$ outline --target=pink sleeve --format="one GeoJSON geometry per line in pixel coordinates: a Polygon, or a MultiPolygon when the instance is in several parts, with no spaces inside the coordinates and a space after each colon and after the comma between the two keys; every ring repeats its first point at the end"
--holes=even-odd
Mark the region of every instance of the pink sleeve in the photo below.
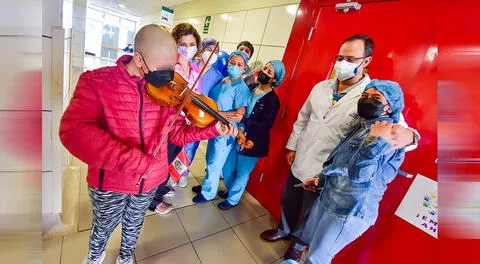
{"type": "Polygon", "coordinates": [[[97,93],[91,83],[91,72],[86,72],[81,75],[76,87],[73,97],[61,120],[60,129],[60,138],[64,146],[75,156],[90,166],[115,171],[121,170],[139,174],[145,173],[155,162],[155,158],[145,154],[139,149],[126,146],[121,142],[113,138],[109,132],[102,125],[103,109],[97,93]]]}

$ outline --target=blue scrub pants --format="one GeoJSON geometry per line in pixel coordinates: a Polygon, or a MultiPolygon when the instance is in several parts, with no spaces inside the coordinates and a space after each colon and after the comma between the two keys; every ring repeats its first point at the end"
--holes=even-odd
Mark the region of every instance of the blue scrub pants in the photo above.
{"type": "MultiPolygon", "coordinates": [[[[197,150],[199,145],[200,141],[198,141],[196,142],[190,143],[186,145],[185,146],[184,148],[189,159],[189,163],[188,166],[190,166],[193,161],[197,150]]],[[[191,170],[188,170],[184,175],[183,177],[187,178],[191,170]]]]}
{"type": "Polygon", "coordinates": [[[231,136],[219,136],[208,140],[206,155],[206,160],[207,166],[206,171],[206,175],[203,182],[201,194],[203,195],[206,200],[211,200],[215,198],[217,194],[219,183],[221,173],[230,152],[234,148],[235,142],[235,137],[231,136]]]}
{"type": "Polygon", "coordinates": [[[228,196],[226,200],[232,205],[236,205],[240,202],[243,193],[247,185],[249,178],[250,174],[253,170],[257,162],[261,158],[257,157],[252,157],[240,155],[235,147],[230,152],[226,162],[223,168],[224,183],[228,191],[228,196]]]}
{"type": "Polygon", "coordinates": [[[314,231],[312,234],[310,244],[310,248],[304,263],[307,264],[330,264],[335,255],[347,245],[356,239],[368,229],[371,225],[367,220],[353,215],[347,216],[340,216],[326,210],[324,206],[317,200],[307,221],[306,225],[310,227],[314,227],[314,231]]]}

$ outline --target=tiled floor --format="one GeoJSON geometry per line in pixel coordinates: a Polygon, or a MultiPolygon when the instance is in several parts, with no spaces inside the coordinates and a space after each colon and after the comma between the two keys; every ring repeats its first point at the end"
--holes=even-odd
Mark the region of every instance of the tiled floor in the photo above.
{"type": "MultiPolygon", "coordinates": [[[[268,243],[259,239],[259,235],[263,230],[276,226],[275,222],[266,209],[249,194],[245,193],[240,205],[227,211],[220,211],[216,205],[222,200],[218,199],[201,205],[194,205],[191,201],[194,195],[190,189],[193,185],[201,184],[205,171],[205,145],[201,144],[197,156],[192,165],[187,188],[175,187],[176,192],[175,196],[169,198],[175,208],[171,213],[161,216],[148,211],[137,245],[135,256],[136,264],[159,264],[163,263],[188,264],[215,264],[219,263],[240,264],[257,263],[261,264],[280,263],[280,259],[288,246],[287,242],[268,243]]],[[[76,264],[81,262],[87,252],[92,216],[90,203],[86,189],[86,185],[82,185],[80,195],[80,214],[79,225],[77,233],[44,241],[44,263],[53,264],[76,264]]],[[[121,239],[121,225],[112,234],[107,245],[107,257],[104,264],[114,264],[117,257],[121,239]]],[[[224,188],[222,183],[220,188],[224,188]]]]}

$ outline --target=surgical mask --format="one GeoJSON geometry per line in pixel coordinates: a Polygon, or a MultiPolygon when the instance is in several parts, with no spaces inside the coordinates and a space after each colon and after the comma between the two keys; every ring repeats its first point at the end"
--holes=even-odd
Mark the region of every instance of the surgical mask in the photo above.
{"type": "Polygon", "coordinates": [[[193,58],[197,52],[197,48],[196,46],[188,47],[188,48],[183,46],[179,46],[177,50],[178,50],[178,53],[182,55],[185,58],[189,60],[193,58]]]}
{"type": "MultiPolygon", "coordinates": [[[[159,87],[173,80],[174,75],[174,71],[172,70],[161,70],[151,71],[143,58],[142,54],[142,59],[144,63],[148,70],[148,73],[144,73],[144,77],[147,82],[151,83],[154,87],[159,87]]],[[[142,70],[143,72],[143,67],[142,70]]]]}
{"type": "Polygon", "coordinates": [[[271,77],[266,74],[262,71],[260,71],[258,75],[257,79],[259,83],[265,85],[269,83],[271,79],[271,77]]]}
{"type": "MultiPolygon", "coordinates": [[[[205,63],[207,61],[209,57],[212,53],[211,51],[206,51],[202,53],[202,58],[205,63]]],[[[217,58],[217,54],[215,53],[214,53],[211,58],[209,62],[209,65],[211,65],[216,62],[217,58]]]]}
{"type": "Polygon", "coordinates": [[[383,104],[379,101],[375,99],[371,98],[360,98],[358,102],[357,107],[358,115],[361,117],[368,119],[378,118],[379,117],[384,113],[385,105],[383,104]]]}
{"type": "Polygon", "coordinates": [[[229,65],[228,68],[228,74],[230,78],[235,79],[239,78],[242,74],[242,73],[239,67],[234,65],[229,65]]]}
{"type": "Polygon", "coordinates": [[[337,78],[341,81],[343,81],[348,80],[352,78],[358,73],[358,69],[361,65],[363,62],[358,65],[354,63],[349,62],[345,60],[341,60],[343,61],[336,61],[334,68],[337,75],[337,78]]]}

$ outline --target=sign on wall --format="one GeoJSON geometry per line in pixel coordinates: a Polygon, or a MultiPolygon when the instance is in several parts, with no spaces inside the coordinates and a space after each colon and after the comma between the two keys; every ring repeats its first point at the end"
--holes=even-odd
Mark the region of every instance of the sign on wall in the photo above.
{"type": "Polygon", "coordinates": [[[438,239],[438,187],[437,182],[419,174],[416,177],[398,208],[395,214],[406,221],[425,232],[438,239]]]}
{"type": "Polygon", "coordinates": [[[206,16],[203,28],[203,34],[208,34],[208,33],[212,18],[211,16],[206,16]]]}
{"type": "Polygon", "coordinates": [[[168,8],[164,6],[162,6],[161,16],[160,23],[161,25],[173,28],[174,22],[173,23],[174,15],[174,10],[168,8]]]}

